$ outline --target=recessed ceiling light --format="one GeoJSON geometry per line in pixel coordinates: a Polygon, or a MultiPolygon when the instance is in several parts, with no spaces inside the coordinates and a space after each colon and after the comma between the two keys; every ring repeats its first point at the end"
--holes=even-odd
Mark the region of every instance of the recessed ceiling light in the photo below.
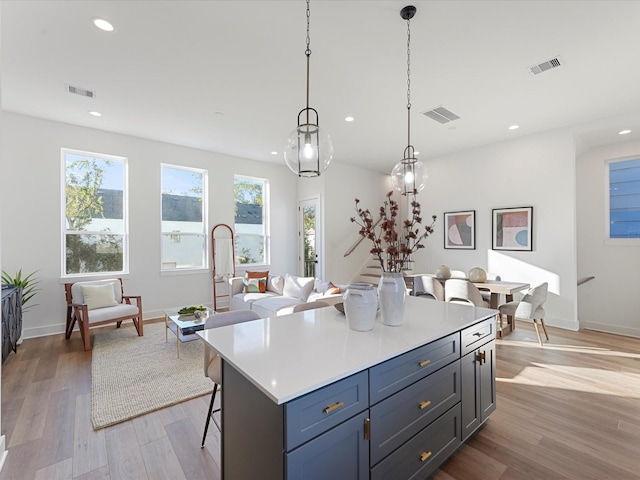
{"type": "Polygon", "coordinates": [[[271,154],[274,155],[278,155],[278,152],[276,151],[272,151],[271,154]]]}
{"type": "Polygon", "coordinates": [[[519,127],[519,125],[511,125],[507,128],[510,130],[517,130],[519,127]]]}
{"type": "Polygon", "coordinates": [[[623,130],[617,133],[620,135],[625,135],[631,133],[631,130],[627,129],[623,130]]]}
{"type": "Polygon", "coordinates": [[[356,119],[352,116],[348,116],[343,119],[347,122],[352,122],[356,119]]]}
{"type": "Polygon", "coordinates": [[[114,31],[114,27],[110,22],[106,20],[101,18],[96,17],[92,19],[93,24],[98,28],[104,31],[108,32],[112,32],[114,31]]]}
{"type": "Polygon", "coordinates": [[[99,112],[97,111],[89,111],[88,113],[93,116],[97,117],[101,117],[103,115],[99,112]]]}

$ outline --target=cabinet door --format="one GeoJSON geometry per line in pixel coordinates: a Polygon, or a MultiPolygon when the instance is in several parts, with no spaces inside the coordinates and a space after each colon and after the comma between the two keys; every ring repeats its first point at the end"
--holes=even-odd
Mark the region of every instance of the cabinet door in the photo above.
{"type": "Polygon", "coordinates": [[[462,425],[462,441],[466,440],[488,417],[496,409],[495,378],[495,339],[466,355],[461,358],[461,365],[462,425]]]}
{"type": "Polygon", "coordinates": [[[369,415],[367,410],[303,445],[286,455],[286,480],[325,480],[329,479],[344,480],[369,480],[369,442],[365,437],[365,422],[369,415]]]}

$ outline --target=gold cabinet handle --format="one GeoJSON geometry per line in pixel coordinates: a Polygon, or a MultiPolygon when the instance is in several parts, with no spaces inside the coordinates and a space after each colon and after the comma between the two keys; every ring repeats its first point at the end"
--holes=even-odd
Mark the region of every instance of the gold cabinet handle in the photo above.
{"type": "Polygon", "coordinates": [[[327,407],[323,410],[324,412],[325,413],[330,413],[344,406],[344,402],[337,402],[327,407]]]}
{"type": "Polygon", "coordinates": [[[371,422],[370,418],[366,418],[364,422],[364,439],[366,440],[370,440],[370,426],[371,422]]]}
{"type": "Polygon", "coordinates": [[[486,363],[486,352],[484,351],[478,353],[478,359],[481,366],[483,363],[486,363]]]}
{"type": "Polygon", "coordinates": [[[431,363],[431,361],[429,360],[423,360],[418,363],[419,367],[423,367],[431,363]]]}
{"type": "Polygon", "coordinates": [[[431,401],[423,401],[419,404],[419,408],[422,409],[426,408],[427,407],[431,404],[431,401]]]}
{"type": "Polygon", "coordinates": [[[430,451],[428,452],[423,452],[420,457],[420,461],[423,462],[427,460],[432,454],[432,452],[430,451]]]}
{"type": "Polygon", "coordinates": [[[475,336],[480,337],[484,335],[482,332],[477,332],[472,335],[475,336]]]}

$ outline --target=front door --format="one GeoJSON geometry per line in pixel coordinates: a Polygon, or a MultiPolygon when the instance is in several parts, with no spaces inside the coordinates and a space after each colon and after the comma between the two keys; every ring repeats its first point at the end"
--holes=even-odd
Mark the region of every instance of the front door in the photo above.
{"type": "Polygon", "coordinates": [[[320,208],[320,197],[312,197],[299,202],[299,237],[300,241],[299,250],[299,274],[305,277],[310,277],[323,278],[324,274],[323,261],[321,256],[322,252],[322,234],[320,208]]]}

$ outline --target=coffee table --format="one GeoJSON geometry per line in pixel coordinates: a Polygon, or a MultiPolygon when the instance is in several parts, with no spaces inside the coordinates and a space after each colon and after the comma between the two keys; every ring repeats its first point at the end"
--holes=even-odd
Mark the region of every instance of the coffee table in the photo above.
{"type": "Polygon", "coordinates": [[[168,342],[168,331],[171,331],[176,337],[177,353],[177,357],[180,358],[180,343],[195,340],[199,338],[196,334],[196,332],[204,329],[207,318],[215,314],[214,309],[207,307],[207,311],[202,311],[202,316],[198,319],[193,314],[189,315],[180,315],[177,311],[184,307],[177,307],[164,310],[165,318],[165,341],[168,342]]]}

